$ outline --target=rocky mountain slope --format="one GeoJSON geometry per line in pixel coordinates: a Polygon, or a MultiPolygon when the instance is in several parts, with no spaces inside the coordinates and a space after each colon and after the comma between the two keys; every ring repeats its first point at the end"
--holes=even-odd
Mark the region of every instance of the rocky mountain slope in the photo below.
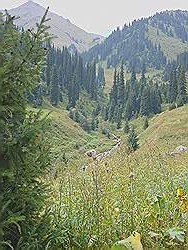
{"type": "MultiPolygon", "coordinates": [[[[49,11],[48,16],[51,20],[47,23],[50,27],[50,32],[57,38],[54,38],[54,42],[56,46],[61,47],[66,46],[72,49],[76,49],[81,52],[90,48],[99,43],[103,38],[102,36],[96,34],[88,33],[82,29],[73,24],[67,19],[63,18],[63,17],[49,11]]],[[[33,28],[43,15],[46,9],[33,1],[29,1],[24,4],[16,8],[12,9],[8,11],[11,15],[19,16],[20,18],[16,20],[16,24],[20,27],[29,28],[33,28]]]]}

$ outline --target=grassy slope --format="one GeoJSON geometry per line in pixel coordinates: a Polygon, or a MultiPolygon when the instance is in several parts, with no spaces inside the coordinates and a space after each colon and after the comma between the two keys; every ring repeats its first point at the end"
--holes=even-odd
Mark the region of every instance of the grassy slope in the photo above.
{"type": "Polygon", "coordinates": [[[48,104],[45,104],[42,110],[46,113],[50,113],[49,117],[51,121],[51,129],[49,133],[49,139],[52,144],[52,151],[56,155],[54,164],[59,166],[64,165],[64,156],[71,162],[80,161],[79,165],[84,163],[86,159],[85,158],[84,153],[88,150],[95,149],[99,152],[102,152],[111,147],[114,142],[110,140],[104,135],[99,132],[93,132],[89,134],[84,131],[79,125],[79,124],[75,122],[69,117],[68,112],[60,107],[56,108],[48,104]]]}
{"type": "MultiPolygon", "coordinates": [[[[172,111],[168,111],[157,116],[150,120],[150,125],[148,129],[140,134],[141,147],[134,154],[126,155],[126,142],[123,138],[121,147],[111,157],[106,158],[105,162],[96,162],[88,167],[86,171],[82,171],[76,163],[62,173],[58,182],[57,178],[53,183],[54,187],[54,195],[58,203],[57,190],[61,189],[61,201],[64,205],[62,211],[65,215],[71,213],[71,217],[66,217],[60,218],[58,222],[61,227],[74,232],[72,238],[71,244],[80,248],[87,248],[88,244],[94,235],[96,240],[92,244],[98,249],[102,249],[102,247],[111,245],[122,237],[128,237],[134,229],[141,234],[143,244],[145,249],[168,249],[170,241],[173,246],[175,241],[170,240],[167,233],[168,228],[179,227],[186,231],[186,222],[181,219],[178,206],[178,200],[176,194],[177,188],[181,186],[185,188],[186,184],[187,166],[188,162],[187,153],[176,157],[164,156],[164,152],[173,151],[176,146],[183,145],[188,146],[188,106],[186,106],[172,111]],[[150,236],[151,231],[159,234],[159,238],[155,239],[150,236]],[[161,203],[157,203],[159,199],[161,203]]],[[[141,120],[137,120],[137,125],[141,124],[141,120]]],[[[177,245],[177,249],[180,249],[180,245],[177,245]]],[[[63,240],[67,242],[66,236],[63,240]]]]}
{"type": "Polygon", "coordinates": [[[150,120],[150,126],[145,131],[141,133],[140,138],[142,145],[145,145],[163,147],[170,149],[172,152],[174,148],[181,145],[188,146],[188,105],[187,105],[176,109],[175,109],[171,111],[167,111],[160,114],[156,116],[150,120]]]}
{"type": "Polygon", "coordinates": [[[163,51],[165,55],[168,59],[176,59],[177,55],[186,51],[188,51],[188,44],[186,43],[181,42],[180,39],[171,37],[168,36],[161,31],[159,31],[159,37],[157,34],[157,28],[155,28],[151,26],[149,26],[148,36],[151,41],[155,44],[160,44],[163,51]]]}

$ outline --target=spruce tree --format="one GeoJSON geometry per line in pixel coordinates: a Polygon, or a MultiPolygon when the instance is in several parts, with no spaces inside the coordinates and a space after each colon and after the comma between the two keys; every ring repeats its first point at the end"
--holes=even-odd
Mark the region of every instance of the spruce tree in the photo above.
{"type": "MultiPolygon", "coordinates": [[[[26,93],[30,92],[40,84],[40,76],[42,69],[41,68],[45,61],[46,52],[43,47],[47,37],[47,28],[45,25],[47,11],[35,30],[30,30],[19,32],[13,23],[15,18],[6,14],[3,20],[0,21],[0,45],[1,49],[4,53],[0,55],[0,136],[0,164],[1,168],[0,175],[0,209],[1,213],[0,246],[1,249],[27,249],[29,245],[34,249],[38,247],[39,240],[45,237],[46,233],[49,229],[47,226],[44,235],[39,229],[40,223],[43,219],[43,213],[45,209],[45,200],[47,192],[47,186],[44,182],[44,177],[49,166],[49,151],[47,146],[45,133],[47,125],[45,117],[39,112],[29,111],[27,108],[27,102],[26,93]]],[[[45,248],[45,243],[39,247],[45,248]]]]}
{"type": "Polygon", "coordinates": [[[104,68],[100,65],[99,64],[97,76],[97,80],[98,86],[100,86],[104,87],[105,83],[105,79],[104,68]]]}
{"type": "Polygon", "coordinates": [[[123,130],[125,134],[128,134],[130,130],[130,128],[128,120],[125,121],[124,129],[123,130]]]}
{"type": "Polygon", "coordinates": [[[144,121],[143,129],[146,130],[148,127],[149,126],[148,117],[146,117],[145,116],[144,121]]]}
{"type": "Polygon", "coordinates": [[[116,123],[117,121],[117,129],[120,129],[122,125],[122,109],[119,109],[118,111],[117,118],[116,123]]]}
{"type": "Polygon", "coordinates": [[[168,94],[168,99],[169,103],[171,103],[175,102],[178,94],[178,85],[177,81],[176,70],[173,70],[172,72],[171,70],[170,79],[168,94]]]}
{"type": "Polygon", "coordinates": [[[179,66],[177,70],[177,76],[178,88],[177,101],[176,99],[177,105],[182,104],[182,105],[186,103],[187,101],[187,97],[186,82],[185,71],[184,71],[182,66],[179,66]]]}
{"type": "Polygon", "coordinates": [[[148,86],[146,86],[143,91],[141,98],[140,111],[140,115],[143,116],[148,116],[150,113],[150,91],[148,86]]]}
{"type": "Polygon", "coordinates": [[[130,151],[131,152],[136,150],[136,148],[137,150],[139,146],[138,139],[139,141],[138,136],[134,128],[135,127],[132,127],[129,132],[127,140],[128,140],[128,147],[130,151]]]}
{"type": "Polygon", "coordinates": [[[150,113],[156,114],[161,112],[161,96],[160,91],[157,85],[153,85],[155,86],[151,86],[150,89],[150,113]]]}
{"type": "Polygon", "coordinates": [[[52,105],[57,106],[59,102],[60,98],[60,89],[58,79],[57,71],[56,67],[53,67],[51,82],[50,87],[51,87],[50,92],[50,101],[52,105]]]}
{"type": "Polygon", "coordinates": [[[113,85],[110,93],[109,108],[108,117],[111,122],[114,118],[115,114],[115,109],[117,105],[118,100],[118,96],[117,81],[117,72],[115,68],[114,74],[113,85]]]}
{"type": "Polygon", "coordinates": [[[118,88],[117,93],[118,91],[118,105],[122,107],[124,106],[125,98],[125,88],[124,73],[124,66],[123,61],[122,61],[118,79],[117,88],[118,88]]]}

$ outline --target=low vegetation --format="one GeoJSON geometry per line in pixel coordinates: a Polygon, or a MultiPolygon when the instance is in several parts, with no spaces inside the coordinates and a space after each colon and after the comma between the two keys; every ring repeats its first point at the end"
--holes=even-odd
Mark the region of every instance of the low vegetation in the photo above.
{"type": "MultiPolygon", "coordinates": [[[[169,103],[176,106],[161,113],[166,103],[161,104],[161,97],[159,93],[159,86],[147,85],[144,69],[141,77],[137,80],[135,72],[132,72],[130,80],[126,86],[124,80],[124,67],[122,62],[119,74],[114,76],[114,82],[108,103],[102,93],[103,83],[97,96],[92,86],[94,75],[96,78],[96,64],[87,65],[90,88],[87,94],[79,90],[79,98],[74,101],[74,105],[66,105],[62,95],[62,101],[53,99],[49,105],[49,94],[56,98],[57,85],[55,70],[55,63],[51,69],[50,91],[46,91],[40,107],[31,108],[28,104],[36,92],[40,102],[42,95],[38,87],[41,81],[40,77],[46,57],[46,49],[42,47],[49,37],[45,24],[48,9],[34,32],[30,30],[19,32],[13,24],[14,19],[7,14],[1,20],[0,32],[3,37],[0,41],[3,52],[0,56],[0,75],[2,80],[0,84],[0,164],[1,168],[0,177],[0,249],[119,249],[121,244],[127,245],[129,249],[137,250],[146,249],[187,249],[188,245],[187,225],[188,199],[188,183],[187,179],[188,149],[173,155],[175,148],[181,145],[186,147],[188,140],[188,111],[185,72],[180,67],[172,72],[168,93],[169,103]],[[91,149],[98,152],[108,152],[108,157],[97,158],[84,154],[91,149]],[[125,93],[131,105],[126,105],[128,113],[122,118],[125,101],[125,93]],[[109,113],[113,119],[106,115],[105,108],[107,102],[111,109],[109,113]],[[139,89],[142,84],[145,91],[139,96],[139,89]],[[140,99],[139,106],[130,101],[140,99]],[[127,85],[133,94],[131,99],[127,85]],[[156,112],[150,108],[158,108],[158,103],[160,107],[156,112]],[[103,99],[105,106],[99,107],[103,99]],[[89,93],[91,100],[87,103],[89,93]],[[180,97],[181,105],[177,104],[180,97]],[[153,103],[155,96],[157,101],[153,103]]],[[[98,72],[98,76],[104,83],[104,72],[102,66],[98,72]]],[[[67,95],[70,104],[75,91],[67,95]]],[[[70,60],[75,63],[80,58],[69,56],[70,60]]],[[[60,51],[52,49],[54,53],[62,56],[60,51]]],[[[72,91],[71,85],[68,89],[72,91]]]]}
{"type": "Polygon", "coordinates": [[[181,189],[187,194],[187,166],[188,162],[187,153],[175,157],[165,154],[173,150],[176,145],[186,145],[187,140],[188,128],[187,106],[175,110],[166,112],[153,119],[150,120],[150,125],[140,136],[140,140],[142,144],[139,150],[132,154],[127,154],[128,150],[125,142],[116,153],[102,162],[90,160],[87,170],[82,170],[78,164],[73,164],[63,171],[55,180],[51,179],[51,184],[53,188],[52,205],[50,212],[53,226],[52,234],[49,238],[49,247],[53,246],[78,249],[81,248],[101,249],[105,247],[109,248],[114,243],[119,240],[127,237],[135,230],[141,234],[141,241],[144,248],[171,248],[176,247],[179,249],[184,246],[186,249],[186,237],[187,219],[186,215],[187,203],[186,199],[183,210],[181,197],[177,194],[177,190],[181,189]],[[57,237],[56,233],[61,235],[61,237],[57,237]],[[181,119],[182,128],[179,120],[181,119]]]}

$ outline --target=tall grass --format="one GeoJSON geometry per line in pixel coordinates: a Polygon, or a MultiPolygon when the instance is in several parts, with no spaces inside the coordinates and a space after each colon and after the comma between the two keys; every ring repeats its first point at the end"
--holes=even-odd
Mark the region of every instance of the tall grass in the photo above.
{"type": "Polygon", "coordinates": [[[53,197],[49,203],[51,216],[52,229],[48,242],[49,249],[62,249],[97,249],[108,248],[115,242],[120,239],[129,236],[134,229],[141,234],[143,244],[145,248],[166,248],[186,246],[185,234],[188,225],[186,219],[186,214],[182,214],[179,208],[178,199],[176,193],[177,188],[181,187],[186,190],[188,170],[187,169],[188,158],[184,156],[178,156],[174,158],[161,154],[158,149],[148,150],[148,153],[125,154],[125,149],[121,148],[115,155],[104,162],[92,162],[85,171],[76,164],[71,165],[60,174],[57,179],[52,181],[54,190],[52,195],[53,197]],[[183,241],[170,237],[169,229],[174,230],[175,234],[179,232],[183,234],[183,241]]]}

